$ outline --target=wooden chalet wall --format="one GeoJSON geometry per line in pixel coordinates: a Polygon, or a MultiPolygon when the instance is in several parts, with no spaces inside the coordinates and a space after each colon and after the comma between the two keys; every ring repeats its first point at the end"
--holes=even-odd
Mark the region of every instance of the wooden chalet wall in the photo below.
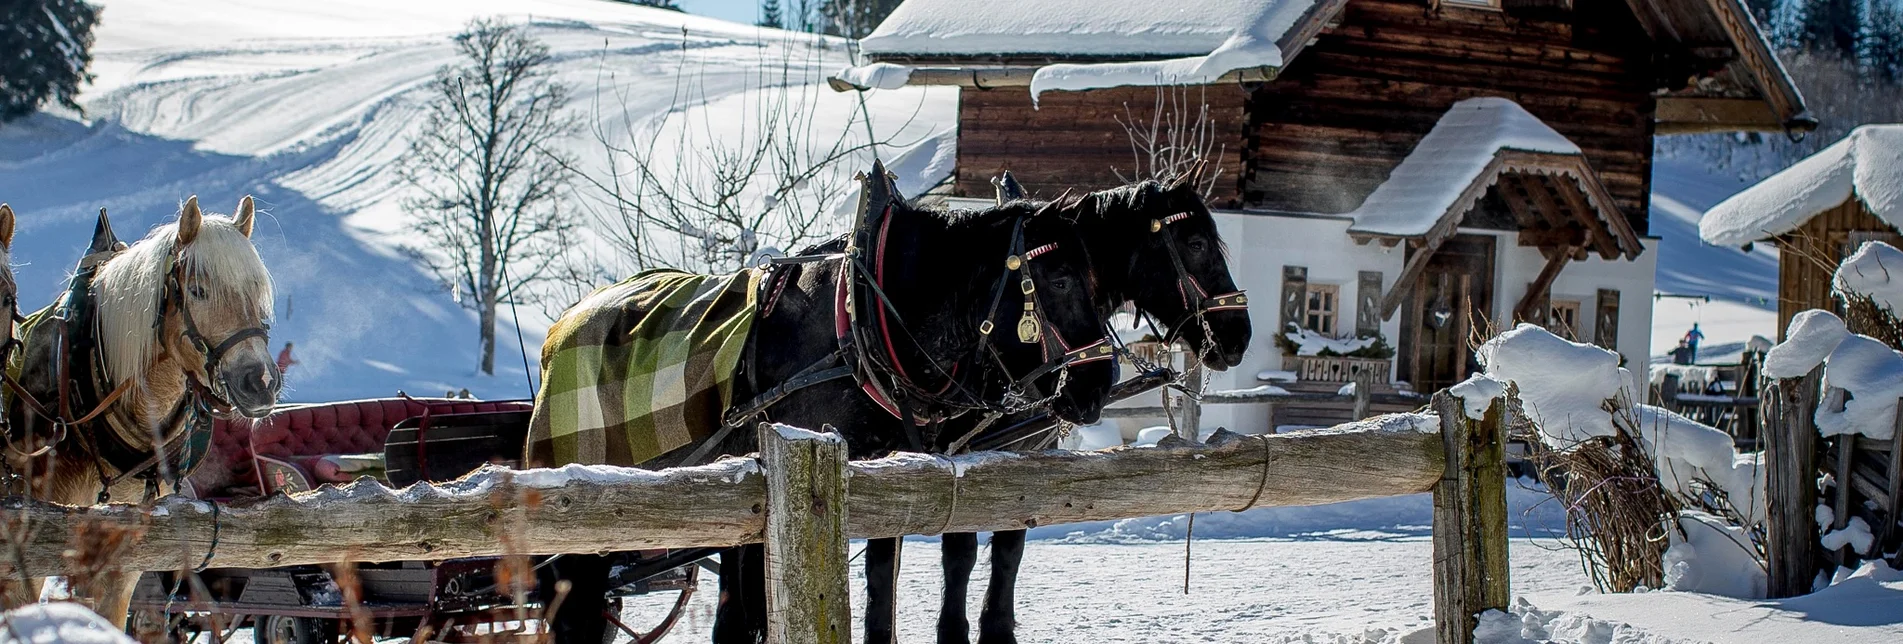
{"type": "MultiPolygon", "coordinates": [[[[989,180],[1008,169],[1024,186],[1028,196],[1050,199],[1067,189],[1092,190],[1121,185],[1117,172],[1130,177],[1135,166],[1130,138],[1123,123],[1134,122],[1147,130],[1156,114],[1158,100],[1187,99],[1191,104],[1207,102],[1212,123],[1208,131],[1221,151],[1221,176],[1210,202],[1220,207],[1237,207],[1237,177],[1241,177],[1247,92],[1234,84],[1186,88],[1127,87],[1083,92],[1045,92],[1034,110],[1025,87],[965,88],[960,91],[958,157],[955,191],[956,196],[988,198],[996,194],[989,180]]],[[[1166,104],[1165,115],[1177,111],[1166,104]]]]}
{"type": "Polygon", "coordinates": [[[1831,284],[1837,263],[1855,251],[1864,241],[1879,240],[1896,245],[1903,243],[1903,235],[1898,235],[1897,230],[1868,212],[1854,196],[1843,204],[1814,216],[1794,232],[1780,237],[1777,242],[1780,249],[1779,266],[1778,338],[1781,342],[1792,318],[1799,312],[1812,309],[1842,312],[1831,293],[1831,284]]]}
{"type": "Polygon", "coordinates": [[[1506,0],[1506,12],[1446,5],[1437,10],[1423,0],[1349,0],[1339,23],[1301,53],[1277,79],[1256,89],[1249,103],[1248,174],[1243,178],[1243,198],[1250,207],[1331,213],[1351,211],[1388,175],[1455,101],[1484,95],[1510,98],[1578,145],[1638,234],[1646,234],[1654,107],[1650,41],[1622,0],[1577,0],[1574,11],[1526,6],[1526,0],[1506,0]]]}

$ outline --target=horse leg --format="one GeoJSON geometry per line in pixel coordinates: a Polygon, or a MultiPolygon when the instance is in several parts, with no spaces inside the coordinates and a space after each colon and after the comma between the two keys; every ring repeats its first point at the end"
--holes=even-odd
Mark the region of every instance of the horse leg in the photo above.
{"type": "Polygon", "coordinates": [[[986,595],[986,602],[980,618],[979,644],[1015,644],[1015,584],[1025,545],[1026,532],[1022,530],[993,532],[990,543],[992,568],[986,595]]]}
{"type": "Polygon", "coordinates": [[[900,539],[870,539],[864,554],[866,561],[865,571],[868,606],[864,621],[866,632],[864,640],[865,644],[892,644],[896,642],[896,580],[899,568],[900,548],[900,539]]]}
{"type": "Polygon", "coordinates": [[[130,613],[130,604],[141,574],[133,570],[114,574],[110,579],[101,583],[98,590],[103,596],[94,598],[96,612],[108,620],[111,625],[120,632],[125,632],[130,613]]]}
{"type": "Polygon", "coordinates": [[[756,544],[729,548],[721,552],[719,582],[720,595],[712,634],[715,644],[754,644],[765,640],[766,628],[764,546],[756,544]]]}
{"type": "Polygon", "coordinates": [[[553,614],[547,617],[547,624],[555,644],[601,644],[609,627],[603,613],[607,607],[608,560],[602,555],[567,554],[560,557],[537,570],[536,598],[546,607],[552,605],[558,592],[558,582],[565,580],[571,585],[553,614]]]}
{"type": "Polygon", "coordinates": [[[970,580],[975,564],[978,546],[975,533],[947,533],[941,536],[943,579],[943,591],[941,611],[937,627],[939,644],[968,644],[970,640],[967,601],[970,580]]]}

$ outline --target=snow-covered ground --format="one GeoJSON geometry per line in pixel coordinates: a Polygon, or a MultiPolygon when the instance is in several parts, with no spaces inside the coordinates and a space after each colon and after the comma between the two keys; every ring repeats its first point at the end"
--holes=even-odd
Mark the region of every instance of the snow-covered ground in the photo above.
{"type": "MultiPolygon", "coordinates": [[[[121,238],[135,238],[173,215],[182,199],[196,193],[210,210],[228,212],[244,193],[257,195],[261,219],[255,240],[276,281],[278,297],[273,343],[294,342],[297,366],[286,375],[286,400],[313,401],[392,395],[398,388],[424,395],[467,387],[484,398],[517,397],[527,394],[513,330],[502,328],[496,377],[475,378],[475,321],[397,248],[411,241],[400,205],[408,190],[392,170],[420,119],[424,85],[437,67],[456,60],[448,39],[472,17],[494,15],[529,24],[557,58],[557,77],[577,92],[574,109],[616,137],[678,109],[675,120],[706,127],[705,138],[733,137],[748,125],[748,103],[766,97],[762,70],[789,69],[794,83],[815,82],[849,61],[844,43],[601,0],[433,0],[397,3],[357,0],[299,4],[264,0],[110,0],[94,47],[96,82],[80,97],[87,115],[40,114],[0,128],[0,197],[20,213],[14,255],[23,305],[35,308],[50,303],[88,240],[97,208],[109,207],[121,238]],[[696,87],[677,99],[683,77],[696,87]],[[623,105],[635,122],[622,122],[623,105]]],[[[903,89],[866,95],[879,136],[906,143],[952,123],[953,94],[943,90],[903,89]]],[[[790,91],[816,104],[815,132],[863,133],[855,96],[800,84],[790,91]]],[[[545,311],[522,309],[522,326],[531,362],[548,317],[545,311]]],[[[586,134],[562,144],[587,164],[602,166],[602,147],[586,134]]],[[[840,166],[834,185],[862,164],[840,166]]]]}

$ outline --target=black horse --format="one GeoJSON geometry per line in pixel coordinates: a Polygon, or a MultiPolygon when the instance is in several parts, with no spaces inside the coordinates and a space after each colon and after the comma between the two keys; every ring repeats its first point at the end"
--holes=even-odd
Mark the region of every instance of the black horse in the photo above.
{"type": "MultiPolygon", "coordinates": [[[[1004,207],[1029,211],[1050,208],[1076,220],[1095,265],[1101,310],[1117,309],[1129,302],[1164,325],[1165,341],[1183,340],[1209,369],[1224,370],[1240,363],[1252,335],[1245,299],[1234,285],[1216,223],[1194,188],[1193,173],[1168,186],[1149,181],[1092,193],[1056,204],[1015,200],[1004,207]]],[[[979,644],[1015,643],[1015,584],[1025,542],[1025,530],[994,532],[991,542],[991,577],[980,619],[979,644]]],[[[939,644],[964,644],[970,640],[966,598],[977,555],[977,534],[948,532],[941,539],[944,585],[938,631],[939,644]]],[[[1000,185],[1001,199],[1019,197],[1008,174],[1000,185]]],[[[869,632],[867,642],[889,642],[891,635],[869,632]]],[[[896,549],[896,544],[873,544],[869,548],[896,549]]],[[[1049,445],[1033,441],[1029,448],[1049,445]]],[[[960,434],[958,427],[944,434],[960,434]]],[[[873,574],[869,557],[868,576],[873,574]]]]}
{"type": "MultiPolygon", "coordinates": [[[[1115,381],[1115,364],[1106,341],[1090,259],[1078,226],[1049,209],[1011,207],[972,212],[917,209],[901,199],[877,166],[865,185],[862,219],[850,247],[842,240],[812,249],[825,260],[779,263],[767,277],[733,399],[768,402],[761,409],[739,406],[747,420],[766,420],[813,428],[831,426],[845,438],[852,459],[874,458],[897,450],[926,451],[939,444],[949,422],[968,415],[1012,412],[1046,405],[1066,422],[1095,423],[1115,381]],[[840,363],[857,373],[855,378],[814,379],[815,375],[838,370],[840,363]]],[[[605,634],[607,566],[601,557],[569,555],[541,567],[546,601],[560,579],[571,584],[552,626],[557,642],[600,642],[605,634]]],[[[720,604],[714,628],[714,641],[755,643],[765,636],[764,548],[757,544],[724,550],[720,563],[720,604]]],[[[697,462],[705,454],[740,454],[755,451],[752,431],[731,431],[707,446],[685,446],[646,464],[650,468],[697,462]]]]}

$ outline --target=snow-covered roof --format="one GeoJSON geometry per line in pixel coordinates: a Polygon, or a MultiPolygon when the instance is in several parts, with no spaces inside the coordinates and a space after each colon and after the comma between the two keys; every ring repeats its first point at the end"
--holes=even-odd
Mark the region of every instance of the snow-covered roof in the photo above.
{"type": "Polygon", "coordinates": [[[1280,68],[1284,63],[1283,42],[1318,4],[1318,0],[1179,0],[1162,4],[1147,0],[907,0],[861,42],[862,51],[873,57],[1095,58],[1091,63],[1046,65],[1037,71],[1032,83],[1032,96],[1048,90],[1078,90],[1131,85],[1209,83],[1232,71],[1254,68],[1280,68]]]}
{"type": "Polygon", "coordinates": [[[1838,206],[1855,196],[1870,212],[1891,225],[1903,230],[1903,124],[1861,126],[1838,142],[1712,207],[1700,221],[1700,237],[1708,243],[1726,246],[1740,246],[1793,231],[1818,214],[1838,206]]]}
{"type": "Polygon", "coordinates": [[[1355,220],[1352,231],[1378,235],[1411,236],[1425,235],[1449,212],[1464,212],[1480,195],[1468,189],[1488,171],[1499,152],[1510,150],[1580,156],[1580,148],[1509,99],[1483,96],[1458,102],[1445,113],[1430,132],[1350,216],[1355,220]]]}

